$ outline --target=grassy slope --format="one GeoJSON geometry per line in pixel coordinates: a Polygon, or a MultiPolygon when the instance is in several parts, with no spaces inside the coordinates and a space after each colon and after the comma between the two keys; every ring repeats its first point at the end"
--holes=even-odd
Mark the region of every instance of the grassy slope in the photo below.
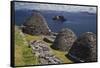
{"type": "MultiPolygon", "coordinates": [[[[61,51],[55,50],[50,47],[51,43],[44,42],[51,48],[51,49],[53,52],[53,54],[61,60],[64,62],[62,63],[72,63],[72,61],[70,61],[66,56],[65,58],[65,54],[67,54],[67,52],[63,52],[61,51]]],[[[25,36],[27,40],[27,41],[36,40],[42,40],[43,41],[41,36],[34,36],[26,34],[25,36]]]]}
{"type": "Polygon", "coordinates": [[[38,64],[38,59],[39,58],[35,57],[36,56],[32,54],[32,49],[28,47],[28,44],[23,43],[26,41],[22,39],[24,38],[20,35],[20,32],[18,28],[15,28],[15,65],[18,66],[29,65],[38,64]]]}
{"type": "Polygon", "coordinates": [[[64,52],[59,51],[52,49],[56,57],[57,57],[62,61],[64,62],[62,63],[71,63],[73,62],[66,57],[65,56],[66,53],[64,52]]]}
{"type": "Polygon", "coordinates": [[[42,40],[42,37],[40,36],[34,36],[26,34],[25,33],[25,37],[27,41],[38,40],[42,40]]]}
{"type": "MultiPolygon", "coordinates": [[[[28,44],[24,44],[25,40],[24,42],[22,35],[21,37],[19,29],[16,28],[15,31],[15,64],[16,66],[20,66],[21,64],[21,66],[26,65],[35,65],[39,64],[38,59],[39,58],[35,57],[36,56],[32,54],[32,49],[28,47],[28,44]]],[[[63,63],[72,63],[72,61],[71,61],[66,57],[65,56],[66,53],[64,52],[60,52],[62,51],[55,50],[51,48],[53,52],[54,55],[55,53],[55,56],[59,58],[59,59],[63,61],[63,63]]],[[[25,33],[25,38],[27,41],[36,40],[42,40],[42,37],[40,36],[34,36],[26,34],[25,33]]],[[[51,43],[47,43],[49,46],[50,48],[51,43]]]]}
{"type": "Polygon", "coordinates": [[[74,63],[66,57],[65,54],[67,54],[67,52],[65,52],[53,49],[51,47],[52,44],[51,43],[47,43],[53,52],[53,54],[57,57],[64,63],[74,63]]]}

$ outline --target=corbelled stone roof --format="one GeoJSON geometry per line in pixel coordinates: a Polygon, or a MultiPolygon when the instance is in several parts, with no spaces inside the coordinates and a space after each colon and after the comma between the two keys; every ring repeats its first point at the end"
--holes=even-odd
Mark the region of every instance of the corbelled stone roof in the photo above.
{"type": "Polygon", "coordinates": [[[52,48],[63,51],[69,51],[69,50],[71,47],[73,43],[76,39],[77,38],[75,34],[72,30],[67,28],[63,28],[58,34],[56,37],[56,38],[52,46],[52,48]]]}
{"type": "Polygon", "coordinates": [[[23,25],[23,32],[26,33],[34,35],[44,34],[45,35],[49,34],[51,31],[49,28],[45,19],[43,16],[41,16],[43,15],[38,12],[33,12],[33,13],[26,21],[23,25]]]}
{"type": "Polygon", "coordinates": [[[74,58],[74,59],[79,60],[83,62],[97,61],[97,49],[96,38],[96,34],[95,34],[91,32],[87,32],[83,34],[75,41],[75,42],[71,48],[69,52],[70,57],[74,58]],[[75,58],[75,57],[76,57],[77,58],[75,58]]]}

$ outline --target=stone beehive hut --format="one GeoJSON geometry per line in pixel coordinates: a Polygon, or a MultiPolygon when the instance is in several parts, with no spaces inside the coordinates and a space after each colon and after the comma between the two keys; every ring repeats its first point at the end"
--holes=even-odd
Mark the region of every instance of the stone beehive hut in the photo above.
{"type": "Polygon", "coordinates": [[[76,35],[75,34],[71,29],[65,28],[61,30],[56,37],[56,38],[52,46],[52,48],[62,51],[69,51],[69,50],[71,47],[73,43],[76,39],[76,35]]]}
{"type": "Polygon", "coordinates": [[[96,35],[94,33],[90,32],[87,32],[85,33],[78,38],[73,45],[70,50],[68,55],[72,58],[79,62],[86,62],[97,61],[96,57],[97,59],[97,51],[96,47],[97,49],[96,40],[96,35]]]}
{"type": "Polygon", "coordinates": [[[41,34],[46,35],[50,34],[50,30],[44,17],[38,12],[33,12],[33,13],[26,21],[23,25],[23,32],[26,33],[34,35],[40,35],[41,34]]]}

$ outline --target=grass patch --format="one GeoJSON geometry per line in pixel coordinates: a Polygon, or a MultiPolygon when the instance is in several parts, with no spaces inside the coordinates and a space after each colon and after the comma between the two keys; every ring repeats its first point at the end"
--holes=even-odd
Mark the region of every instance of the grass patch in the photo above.
{"type": "Polygon", "coordinates": [[[25,37],[27,41],[38,40],[42,40],[42,36],[37,35],[39,36],[35,35],[33,35],[25,34],[25,37]]]}
{"type": "MultiPolygon", "coordinates": [[[[52,51],[54,55],[60,59],[63,63],[72,63],[72,61],[68,59],[68,58],[64,55],[68,53],[66,52],[64,52],[52,49],[50,46],[53,44],[51,43],[44,42],[49,46],[49,47],[52,51]]],[[[25,35],[25,36],[27,40],[28,41],[35,40],[39,40],[43,41],[42,36],[39,35],[39,36],[34,35],[34,36],[26,34],[25,35]]]]}
{"type": "MultiPolygon", "coordinates": [[[[23,43],[26,41],[23,39],[23,36],[21,36],[20,31],[18,28],[15,28],[15,65],[18,66],[31,65],[38,65],[39,64],[38,60],[39,62],[39,58],[35,56],[32,52],[32,48],[30,48],[29,49],[28,44],[23,43]]],[[[51,43],[44,42],[51,48],[51,49],[54,55],[59,58],[62,62],[63,63],[74,63],[65,56],[66,52],[64,52],[52,49],[50,46],[53,44],[51,43]]],[[[26,36],[24,36],[27,42],[28,40],[29,42],[33,40],[39,40],[43,41],[42,36],[38,36],[34,35],[34,36],[26,34],[24,35],[26,36]]]]}
{"type": "Polygon", "coordinates": [[[64,62],[62,63],[72,63],[72,61],[68,59],[68,58],[64,55],[68,53],[66,52],[58,51],[53,49],[52,50],[54,53],[56,57],[57,57],[62,61],[64,62]]]}
{"type": "Polygon", "coordinates": [[[21,36],[20,31],[19,29],[15,27],[15,66],[19,66],[30,65],[35,65],[39,64],[38,59],[32,52],[32,49],[27,46],[29,45],[24,43],[25,41],[23,38],[23,36],[21,36]]]}
{"type": "Polygon", "coordinates": [[[55,56],[59,58],[63,63],[74,63],[66,57],[65,54],[67,54],[67,52],[65,52],[53,49],[51,47],[52,44],[51,43],[47,43],[55,56]]]}

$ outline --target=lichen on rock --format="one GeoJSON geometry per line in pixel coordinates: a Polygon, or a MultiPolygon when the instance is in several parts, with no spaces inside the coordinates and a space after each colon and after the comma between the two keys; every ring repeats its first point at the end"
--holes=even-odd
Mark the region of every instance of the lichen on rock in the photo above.
{"type": "Polygon", "coordinates": [[[73,43],[76,39],[77,38],[75,34],[72,30],[67,28],[63,28],[58,34],[56,37],[56,38],[52,46],[51,47],[58,50],[63,51],[69,51],[69,50],[71,47],[73,43]]]}
{"type": "Polygon", "coordinates": [[[23,25],[23,28],[22,29],[24,33],[27,33],[33,35],[40,35],[41,34],[46,35],[50,34],[51,30],[49,28],[45,19],[42,15],[41,13],[34,11],[32,15],[27,19],[23,25]]]}
{"type": "Polygon", "coordinates": [[[92,62],[97,61],[97,49],[96,38],[96,34],[95,34],[91,32],[85,32],[87,33],[83,33],[75,42],[71,48],[68,55],[71,55],[69,56],[76,60],[78,60],[78,62],[82,62],[80,61],[85,62],[92,62]],[[76,57],[76,58],[75,59],[75,57],[76,57]]]}

